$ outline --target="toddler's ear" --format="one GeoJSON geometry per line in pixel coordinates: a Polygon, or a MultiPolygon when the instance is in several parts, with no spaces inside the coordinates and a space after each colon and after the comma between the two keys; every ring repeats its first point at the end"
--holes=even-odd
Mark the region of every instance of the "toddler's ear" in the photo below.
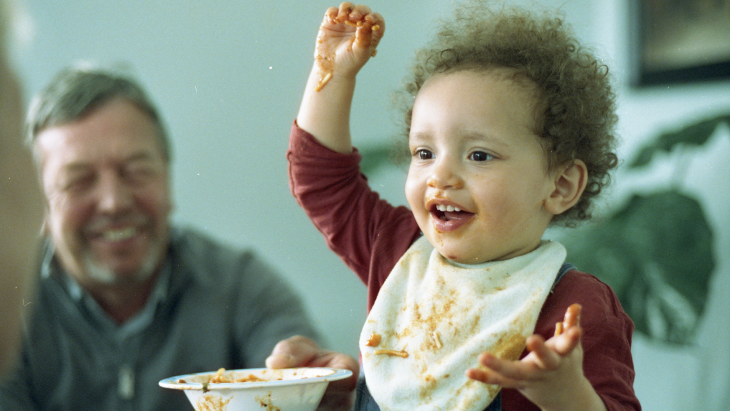
{"type": "Polygon", "coordinates": [[[547,211],[554,215],[558,215],[569,209],[577,203],[586,187],[588,174],[586,165],[583,161],[576,159],[560,167],[555,175],[554,185],[554,189],[545,203],[545,207],[547,211]]]}

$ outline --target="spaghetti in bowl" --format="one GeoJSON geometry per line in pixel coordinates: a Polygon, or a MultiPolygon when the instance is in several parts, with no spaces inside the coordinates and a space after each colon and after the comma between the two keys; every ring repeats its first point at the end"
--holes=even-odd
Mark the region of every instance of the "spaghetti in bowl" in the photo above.
{"type": "Polygon", "coordinates": [[[222,370],[171,377],[158,382],[164,388],[182,390],[196,410],[245,411],[252,410],[315,411],[330,381],[334,381],[350,377],[352,371],[329,368],[298,368],[276,369],[259,368],[254,369],[222,370]]]}

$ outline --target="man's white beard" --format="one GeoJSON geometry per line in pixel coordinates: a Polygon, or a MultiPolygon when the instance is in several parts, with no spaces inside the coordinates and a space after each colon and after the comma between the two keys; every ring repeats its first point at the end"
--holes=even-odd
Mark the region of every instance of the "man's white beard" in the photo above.
{"type": "Polygon", "coordinates": [[[98,262],[90,252],[85,253],[84,263],[85,269],[90,279],[103,284],[108,285],[135,284],[142,283],[151,277],[155,271],[159,263],[158,256],[160,256],[160,245],[154,242],[148,250],[147,257],[138,271],[131,276],[119,276],[109,267],[98,262]]]}

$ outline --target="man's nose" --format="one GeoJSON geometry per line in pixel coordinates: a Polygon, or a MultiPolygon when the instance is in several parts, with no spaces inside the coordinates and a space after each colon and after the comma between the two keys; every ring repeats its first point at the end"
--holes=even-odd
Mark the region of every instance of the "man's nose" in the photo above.
{"type": "Polygon", "coordinates": [[[98,187],[98,206],[101,211],[108,213],[113,213],[126,210],[131,207],[133,196],[132,190],[118,174],[110,173],[100,179],[100,183],[98,187]]]}

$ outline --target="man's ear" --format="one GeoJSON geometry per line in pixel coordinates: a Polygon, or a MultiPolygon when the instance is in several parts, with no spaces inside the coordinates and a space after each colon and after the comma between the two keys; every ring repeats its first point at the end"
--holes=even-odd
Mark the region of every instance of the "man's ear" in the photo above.
{"type": "Polygon", "coordinates": [[[545,203],[545,207],[547,211],[554,215],[561,214],[576,204],[579,200],[586,186],[588,175],[587,168],[584,162],[578,159],[576,159],[564,165],[560,166],[555,176],[554,185],[554,189],[545,203]]]}

